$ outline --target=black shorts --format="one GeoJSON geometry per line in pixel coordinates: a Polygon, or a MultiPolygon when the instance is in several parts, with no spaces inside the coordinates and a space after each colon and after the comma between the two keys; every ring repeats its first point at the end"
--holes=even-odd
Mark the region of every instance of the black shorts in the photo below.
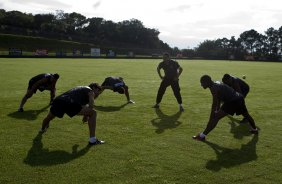
{"type": "MultiPolygon", "coordinates": [[[[47,89],[43,86],[40,86],[36,89],[35,89],[33,93],[35,94],[37,91],[38,90],[41,92],[47,89]]],[[[30,80],[28,86],[28,90],[31,90],[33,85],[37,82],[36,81],[30,80]]]]}
{"type": "Polygon", "coordinates": [[[72,117],[76,115],[81,111],[82,107],[80,104],[68,102],[68,101],[60,99],[54,99],[54,100],[50,109],[51,113],[57,117],[61,118],[63,117],[65,113],[70,117],[72,117]]]}
{"type": "Polygon", "coordinates": [[[230,115],[234,115],[236,112],[236,115],[240,115],[246,112],[247,112],[247,107],[246,109],[245,101],[243,97],[242,97],[237,100],[232,101],[224,103],[221,107],[221,111],[222,110],[226,113],[230,115]]]}

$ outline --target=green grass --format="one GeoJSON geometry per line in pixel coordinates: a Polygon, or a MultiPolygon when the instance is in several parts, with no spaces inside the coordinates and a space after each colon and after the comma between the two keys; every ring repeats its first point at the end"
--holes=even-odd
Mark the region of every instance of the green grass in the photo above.
{"type": "Polygon", "coordinates": [[[243,62],[213,61],[178,61],[184,70],[180,80],[181,90],[185,112],[179,115],[177,103],[170,88],[166,91],[159,112],[152,108],[160,82],[156,70],[159,60],[85,59],[0,59],[0,167],[0,183],[92,183],[102,183],[106,184],[115,183],[210,183],[278,183],[282,181],[281,170],[282,170],[281,117],[282,102],[281,91],[282,63],[243,62]],[[124,105],[126,97],[106,90],[96,101],[98,117],[96,134],[98,138],[105,140],[106,144],[87,148],[88,136],[88,126],[81,123],[81,117],[55,119],[51,124],[47,133],[42,136],[38,135],[38,131],[41,126],[41,122],[48,112],[49,92],[35,94],[26,104],[24,113],[16,113],[20,101],[26,90],[28,81],[32,76],[45,72],[58,72],[61,76],[57,84],[57,95],[77,85],[86,85],[94,81],[101,83],[106,76],[123,76],[129,87],[131,97],[137,104],[124,105]],[[207,137],[208,143],[193,141],[191,137],[204,129],[210,112],[211,102],[211,96],[209,90],[204,90],[200,87],[199,78],[204,74],[210,74],[214,80],[220,80],[225,72],[238,76],[247,75],[246,81],[251,85],[251,90],[246,100],[247,105],[258,126],[261,130],[259,136],[248,135],[248,125],[239,125],[236,121],[243,117],[225,118],[220,121],[217,127],[207,137]]]}

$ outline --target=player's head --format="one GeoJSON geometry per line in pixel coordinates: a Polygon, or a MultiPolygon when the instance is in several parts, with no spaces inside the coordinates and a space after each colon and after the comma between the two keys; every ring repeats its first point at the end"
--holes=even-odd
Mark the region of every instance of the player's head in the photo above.
{"type": "Polygon", "coordinates": [[[201,86],[205,89],[211,86],[213,82],[210,76],[208,75],[203,75],[200,80],[201,86]]]}
{"type": "Polygon", "coordinates": [[[169,53],[164,53],[163,56],[163,60],[166,61],[170,60],[170,56],[169,53]]]}
{"type": "Polygon", "coordinates": [[[224,74],[224,77],[223,75],[222,81],[224,84],[231,85],[232,79],[232,77],[228,74],[224,74]]]}
{"type": "Polygon", "coordinates": [[[60,75],[59,77],[59,74],[56,73],[54,74],[53,75],[55,79],[59,79],[60,75]]]}

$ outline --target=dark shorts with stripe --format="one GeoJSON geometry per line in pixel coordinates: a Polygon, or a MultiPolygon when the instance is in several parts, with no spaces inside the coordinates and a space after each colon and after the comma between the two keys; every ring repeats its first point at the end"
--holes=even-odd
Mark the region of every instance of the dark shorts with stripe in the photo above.
{"type": "Polygon", "coordinates": [[[229,101],[231,102],[226,102],[221,106],[221,110],[222,110],[226,113],[230,115],[234,115],[236,112],[236,115],[240,115],[246,112],[247,112],[247,107],[246,109],[245,101],[243,97],[242,97],[237,100],[229,101]]]}
{"type": "Polygon", "coordinates": [[[81,111],[82,107],[81,105],[76,103],[72,103],[68,101],[60,99],[54,99],[54,100],[50,109],[51,113],[56,116],[56,117],[61,118],[63,117],[65,113],[70,117],[72,117],[76,115],[81,111]]]}

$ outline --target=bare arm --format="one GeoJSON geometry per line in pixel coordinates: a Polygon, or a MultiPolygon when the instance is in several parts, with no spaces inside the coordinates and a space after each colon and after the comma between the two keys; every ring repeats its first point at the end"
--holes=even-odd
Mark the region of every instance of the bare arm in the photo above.
{"type": "Polygon", "coordinates": [[[211,90],[213,100],[211,109],[210,118],[210,122],[214,117],[215,113],[219,110],[220,106],[220,100],[218,94],[218,92],[212,89],[211,90]]]}
{"type": "Polygon", "coordinates": [[[56,82],[53,82],[50,88],[50,104],[52,102],[55,97],[56,87],[55,88],[56,82]]]}
{"type": "Polygon", "coordinates": [[[178,79],[181,74],[183,70],[183,68],[181,67],[179,67],[178,72],[178,79]]]}
{"type": "Polygon", "coordinates": [[[89,99],[89,104],[88,102],[89,108],[93,108],[94,106],[94,101],[95,95],[94,91],[92,91],[88,93],[89,99]]]}
{"type": "Polygon", "coordinates": [[[162,77],[160,69],[158,66],[157,70],[158,74],[161,79],[163,79],[163,75],[162,77]]]}

